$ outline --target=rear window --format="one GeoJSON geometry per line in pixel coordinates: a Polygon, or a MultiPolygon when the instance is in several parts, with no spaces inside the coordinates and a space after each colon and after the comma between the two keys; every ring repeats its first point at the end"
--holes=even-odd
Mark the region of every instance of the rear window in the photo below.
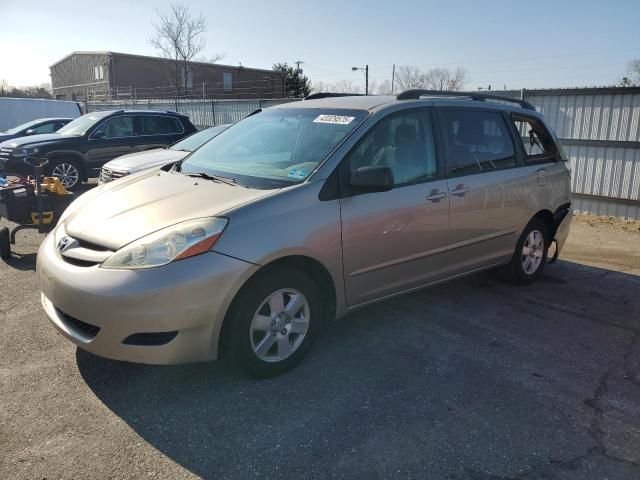
{"type": "Polygon", "coordinates": [[[513,143],[501,113],[477,110],[453,110],[447,109],[443,110],[444,130],[448,149],[447,162],[447,169],[449,176],[458,176],[486,172],[516,166],[516,161],[513,143]]]}
{"type": "Polygon", "coordinates": [[[162,135],[182,133],[184,130],[179,120],[174,117],[155,115],[152,116],[148,115],[140,117],[140,130],[139,135],[162,135]]]}
{"type": "Polygon", "coordinates": [[[555,143],[551,135],[542,124],[542,123],[534,119],[520,116],[511,116],[522,143],[522,147],[525,154],[525,163],[534,163],[538,161],[545,161],[556,156],[557,150],[555,143]]]}

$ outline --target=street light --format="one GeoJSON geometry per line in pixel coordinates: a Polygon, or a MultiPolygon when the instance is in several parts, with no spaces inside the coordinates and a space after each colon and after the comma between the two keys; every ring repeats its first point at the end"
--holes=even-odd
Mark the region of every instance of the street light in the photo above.
{"type": "Polygon", "coordinates": [[[365,72],[365,95],[368,95],[368,65],[364,66],[366,67],[352,67],[352,71],[355,71],[360,70],[365,72]]]}

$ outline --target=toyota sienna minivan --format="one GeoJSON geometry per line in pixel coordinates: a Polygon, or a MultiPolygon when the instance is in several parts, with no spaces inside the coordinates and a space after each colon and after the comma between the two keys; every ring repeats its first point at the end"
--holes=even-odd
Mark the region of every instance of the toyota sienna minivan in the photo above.
{"type": "Polygon", "coordinates": [[[326,322],[372,302],[498,266],[518,285],[539,279],[550,256],[556,258],[568,234],[570,219],[570,172],[555,135],[531,105],[523,101],[479,95],[412,90],[396,96],[342,96],[318,94],[303,101],[276,106],[248,116],[178,163],[128,176],[90,190],[71,205],[38,250],[37,265],[44,310],[56,328],[78,346],[97,355],[125,361],[164,364],[209,360],[224,354],[255,376],[266,377],[283,373],[301,360],[326,322]]]}

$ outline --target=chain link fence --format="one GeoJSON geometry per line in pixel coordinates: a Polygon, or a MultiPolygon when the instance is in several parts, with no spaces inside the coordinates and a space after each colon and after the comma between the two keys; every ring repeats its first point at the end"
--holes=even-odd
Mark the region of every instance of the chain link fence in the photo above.
{"type": "Polygon", "coordinates": [[[85,109],[87,113],[106,110],[133,109],[140,110],[173,111],[189,116],[192,123],[199,129],[222,124],[235,123],[258,109],[295,101],[300,99],[284,98],[280,99],[159,99],[141,99],[98,101],[90,101],[85,103],[85,109]]]}

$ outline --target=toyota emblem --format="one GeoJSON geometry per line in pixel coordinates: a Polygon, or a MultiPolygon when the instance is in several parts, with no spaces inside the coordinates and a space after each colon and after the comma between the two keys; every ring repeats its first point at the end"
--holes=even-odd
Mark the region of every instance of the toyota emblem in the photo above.
{"type": "Polygon", "coordinates": [[[68,248],[71,243],[71,239],[67,236],[66,236],[59,240],[59,241],[57,245],[57,248],[59,252],[63,252],[67,248],[68,248]]]}

